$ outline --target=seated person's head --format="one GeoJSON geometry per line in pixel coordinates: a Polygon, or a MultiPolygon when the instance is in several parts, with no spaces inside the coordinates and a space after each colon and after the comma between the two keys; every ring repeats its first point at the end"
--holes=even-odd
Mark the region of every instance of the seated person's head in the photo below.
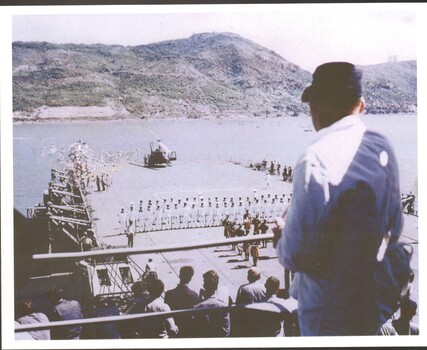
{"type": "Polygon", "coordinates": [[[279,279],[273,276],[272,276],[268,278],[265,283],[266,293],[268,295],[272,295],[276,294],[279,289],[280,283],[279,279]]]}
{"type": "Polygon", "coordinates": [[[159,278],[148,285],[147,290],[151,298],[156,298],[160,297],[164,290],[164,285],[163,283],[159,278]]]}
{"type": "Polygon", "coordinates": [[[158,279],[158,275],[156,271],[149,271],[145,277],[144,276],[144,281],[148,283],[152,283],[154,281],[158,279]]]}
{"type": "Polygon", "coordinates": [[[180,277],[180,282],[183,284],[188,284],[191,280],[194,274],[194,270],[192,266],[183,266],[180,270],[179,279],[180,277]]]}
{"type": "Polygon", "coordinates": [[[146,290],[146,285],[145,283],[141,281],[138,281],[134,283],[131,288],[132,292],[133,293],[135,297],[142,297],[144,293],[146,290]]]}
{"type": "Polygon", "coordinates": [[[23,299],[16,304],[16,306],[15,310],[16,318],[19,318],[24,316],[29,315],[34,312],[34,307],[32,301],[28,299],[23,299]]]}
{"type": "Polygon", "coordinates": [[[209,270],[203,275],[204,285],[203,285],[207,293],[212,293],[216,291],[218,287],[219,279],[219,277],[215,270],[209,270]]]}
{"type": "Polygon", "coordinates": [[[51,287],[46,293],[46,295],[50,303],[54,305],[58,304],[61,299],[63,298],[64,292],[62,288],[58,287],[51,287]]]}
{"type": "Polygon", "coordinates": [[[260,279],[261,278],[261,274],[259,269],[255,267],[249,268],[247,278],[250,283],[252,283],[260,279]]]}

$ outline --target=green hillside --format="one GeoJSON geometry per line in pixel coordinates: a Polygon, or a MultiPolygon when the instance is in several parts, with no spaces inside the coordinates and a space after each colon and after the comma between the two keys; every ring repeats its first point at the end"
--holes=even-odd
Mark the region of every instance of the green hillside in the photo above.
{"type": "MultiPolygon", "coordinates": [[[[311,74],[272,51],[234,34],[226,33],[207,33],[194,35],[187,39],[175,40],[140,46],[54,44],[43,42],[13,42],[13,105],[14,115],[24,115],[31,120],[36,119],[40,110],[52,107],[74,107],[109,106],[115,111],[112,118],[163,118],[178,117],[193,118],[238,116],[257,117],[295,116],[301,113],[308,114],[308,107],[300,102],[301,91],[311,82],[311,74]]],[[[368,111],[372,113],[406,113],[416,111],[416,62],[402,62],[393,64],[364,67],[366,74],[368,111]]]]}

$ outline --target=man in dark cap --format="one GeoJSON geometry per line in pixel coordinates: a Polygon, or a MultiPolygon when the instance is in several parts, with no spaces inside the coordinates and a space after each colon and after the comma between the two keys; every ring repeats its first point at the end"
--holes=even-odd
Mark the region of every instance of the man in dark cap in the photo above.
{"type": "Polygon", "coordinates": [[[387,140],[380,134],[367,130],[358,115],[364,110],[365,102],[362,96],[362,71],[348,62],[332,62],[319,66],[313,74],[313,83],[303,92],[302,101],[309,103],[313,124],[318,133],[316,138],[299,159],[294,172],[292,200],[284,222],[277,219],[276,233],[282,231],[277,244],[277,251],[280,263],[296,274],[291,289],[291,295],[298,300],[298,315],[302,335],[376,335],[384,321],[383,306],[375,294],[375,268],[382,257],[379,253],[379,246],[397,241],[402,229],[402,215],[397,162],[393,151],[387,140]]]}

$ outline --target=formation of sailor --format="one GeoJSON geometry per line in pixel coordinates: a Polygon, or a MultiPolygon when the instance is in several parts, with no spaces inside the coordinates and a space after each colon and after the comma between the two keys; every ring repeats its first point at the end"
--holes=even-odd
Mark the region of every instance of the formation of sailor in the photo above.
{"type": "Polygon", "coordinates": [[[125,233],[130,230],[136,233],[162,230],[196,228],[221,226],[223,221],[226,217],[231,221],[242,226],[243,231],[248,230],[252,224],[252,220],[256,218],[262,221],[273,222],[275,217],[281,216],[288,205],[291,197],[284,194],[265,194],[258,196],[255,189],[253,195],[245,197],[224,196],[222,199],[218,197],[211,197],[205,198],[200,194],[198,196],[175,199],[175,198],[156,200],[150,200],[145,204],[143,200],[139,201],[138,209],[134,208],[133,202],[126,210],[123,206],[118,216],[120,233],[125,233]]]}

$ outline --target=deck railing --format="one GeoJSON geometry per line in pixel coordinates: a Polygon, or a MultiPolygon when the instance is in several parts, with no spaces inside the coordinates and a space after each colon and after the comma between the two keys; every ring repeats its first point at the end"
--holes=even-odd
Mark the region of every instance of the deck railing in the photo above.
{"type": "Polygon", "coordinates": [[[15,333],[49,329],[67,326],[67,327],[99,324],[105,323],[129,321],[140,319],[165,319],[179,315],[192,315],[200,313],[230,312],[234,310],[243,308],[245,305],[232,305],[232,306],[201,309],[186,309],[167,312],[156,312],[146,313],[128,314],[113,316],[107,316],[61,321],[47,322],[43,323],[19,325],[15,326],[15,333]]]}
{"type": "Polygon", "coordinates": [[[261,234],[255,235],[229,238],[225,238],[220,240],[204,241],[206,242],[169,245],[162,245],[151,247],[138,248],[140,247],[128,248],[104,249],[94,250],[83,252],[50,253],[33,255],[33,260],[44,260],[67,259],[81,259],[93,257],[108,256],[121,255],[125,254],[130,255],[152,253],[159,253],[197,249],[228,245],[240,243],[266,240],[270,240],[274,238],[274,234],[261,234]]]}
{"type": "MultiPolygon", "coordinates": [[[[104,249],[81,252],[39,254],[33,255],[33,259],[37,261],[45,260],[66,259],[82,259],[94,257],[121,255],[125,254],[130,255],[152,253],[158,253],[189,250],[221,246],[255,241],[270,240],[274,238],[274,234],[260,234],[255,235],[231,238],[226,238],[219,240],[214,240],[197,243],[157,246],[156,247],[104,249]]],[[[15,326],[15,332],[25,332],[66,326],[87,325],[114,322],[119,322],[129,320],[147,318],[162,318],[164,319],[178,315],[188,314],[220,312],[228,312],[239,309],[244,308],[244,305],[231,305],[233,306],[215,308],[201,309],[192,309],[178,310],[167,312],[142,313],[129,315],[129,314],[115,316],[97,317],[63,321],[59,321],[35,324],[19,325],[15,326]]]]}

